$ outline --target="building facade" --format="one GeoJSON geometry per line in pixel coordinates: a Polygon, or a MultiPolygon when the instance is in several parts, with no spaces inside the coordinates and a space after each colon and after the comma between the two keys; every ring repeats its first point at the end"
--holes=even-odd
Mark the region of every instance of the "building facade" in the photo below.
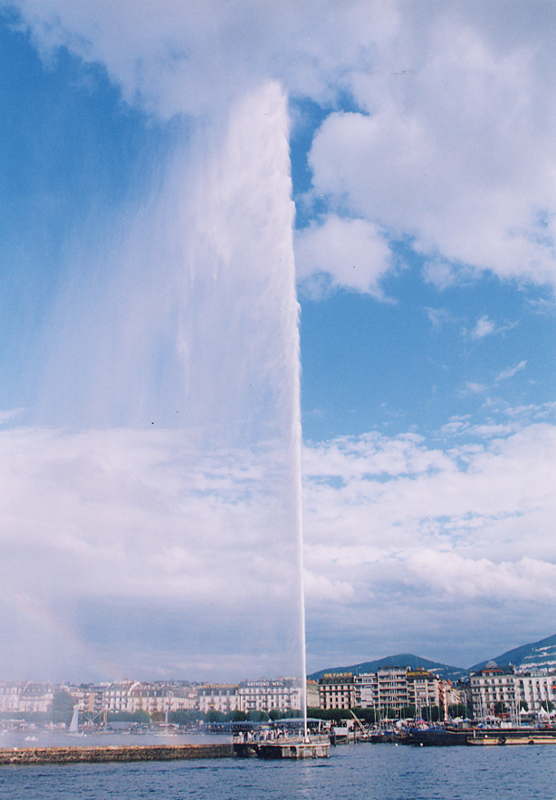
{"type": "Polygon", "coordinates": [[[0,682],[0,713],[46,713],[51,711],[55,692],[57,688],[53,685],[25,681],[21,682],[0,682]]]}
{"type": "Polygon", "coordinates": [[[238,684],[239,706],[240,710],[247,712],[252,711],[263,711],[268,713],[274,710],[284,713],[292,710],[301,711],[301,688],[300,681],[296,678],[285,677],[274,680],[261,679],[257,680],[245,680],[238,684]]]}
{"type": "Polygon", "coordinates": [[[241,701],[238,691],[238,684],[205,684],[197,688],[198,704],[199,711],[206,713],[212,710],[222,713],[228,713],[240,710],[241,701]]]}
{"type": "Polygon", "coordinates": [[[336,674],[330,673],[323,676],[319,681],[319,690],[320,708],[324,710],[335,709],[350,709],[355,707],[355,679],[353,673],[340,673],[336,674]]]}

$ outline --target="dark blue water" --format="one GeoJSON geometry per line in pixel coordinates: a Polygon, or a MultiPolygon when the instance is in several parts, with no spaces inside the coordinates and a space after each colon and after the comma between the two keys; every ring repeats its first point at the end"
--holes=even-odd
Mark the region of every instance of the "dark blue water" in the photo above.
{"type": "Polygon", "coordinates": [[[294,800],[350,800],[355,797],[370,800],[513,800],[556,800],[556,747],[549,746],[500,748],[420,748],[363,744],[332,749],[330,759],[310,761],[265,761],[232,759],[163,763],[1,767],[0,772],[0,799],[5,800],[151,800],[256,800],[294,800]]]}

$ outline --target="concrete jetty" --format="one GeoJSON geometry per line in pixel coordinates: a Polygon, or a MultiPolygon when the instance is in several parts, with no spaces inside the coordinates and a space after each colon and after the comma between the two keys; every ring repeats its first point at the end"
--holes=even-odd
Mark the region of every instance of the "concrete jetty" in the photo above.
{"type": "Polygon", "coordinates": [[[150,745],[78,747],[38,747],[6,748],[0,749],[0,765],[51,764],[118,762],[163,761],[189,759],[228,758],[234,755],[233,744],[211,744],[150,745]]]}
{"type": "Polygon", "coordinates": [[[314,736],[302,737],[281,738],[265,741],[234,741],[234,751],[237,756],[245,758],[254,757],[265,759],[311,759],[328,757],[330,743],[327,736],[314,736]]]}

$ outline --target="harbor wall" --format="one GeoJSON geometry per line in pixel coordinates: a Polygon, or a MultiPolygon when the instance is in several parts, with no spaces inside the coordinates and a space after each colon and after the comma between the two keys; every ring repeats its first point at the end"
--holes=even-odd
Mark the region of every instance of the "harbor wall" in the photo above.
{"type": "Polygon", "coordinates": [[[156,746],[148,745],[124,746],[70,747],[19,748],[0,749],[0,765],[21,764],[56,764],[79,763],[156,761],[209,758],[228,758],[234,755],[232,744],[181,744],[156,746]]]}

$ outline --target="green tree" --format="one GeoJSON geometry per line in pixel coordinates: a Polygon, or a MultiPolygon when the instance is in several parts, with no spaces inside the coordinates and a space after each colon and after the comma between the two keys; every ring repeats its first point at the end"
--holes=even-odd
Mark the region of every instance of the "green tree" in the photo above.
{"type": "Polygon", "coordinates": [[[261,711],[252,710],[247,713],[247,719],[252,722],[265,722],[269,720],[269,716],[267,712],[261,711]]]}
{"type": "Polygon", "coordinates": [[[226,721],[226,714],[223,713],[215,709],[210,709],[206,714],[206,721],[210,723],[221,722],[226,721]]]}
{"type": "Polygon", "coordinates": [[[373,708],[363,708],[357,707],[353,710],[355,714],[359,720],[367,724],[375,724],[377,715],[373,708]]]}
{"type": "Polygon", "coordinates": [[[141,709],[134,712],[125,711],[111,712],[107,712],[107,722],[127,722],[141,724],[148,724],[151,722],[151,718],[147,712],[141,709]]]}
{"type": "Polygon", "coordinates": [[[73,708],[76,702],[66,690],[61,689],[61,690],[55,692],[53,697],[51,717],[54,723],[64,723],[69,726],[73,715],[73,708]]]}
{"type": "Polygon", "coordinates": [[[169,716],[169,722],[182,726],[188,725],[200,719],[202,715],[199,711],[191,709],[182,709],[174,711],[170,711],[169,716]]]}

